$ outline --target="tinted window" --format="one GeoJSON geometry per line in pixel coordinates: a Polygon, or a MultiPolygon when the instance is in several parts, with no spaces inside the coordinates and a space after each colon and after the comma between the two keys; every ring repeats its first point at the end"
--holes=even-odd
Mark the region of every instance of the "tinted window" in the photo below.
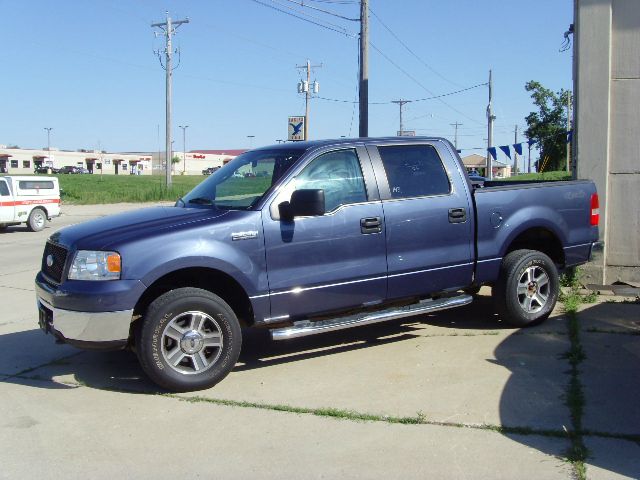
{"type": "Polygon", "coordinates": [[[323,189],[325,196],[325,211],[330,212],[342,205],[367,201],[366,189],[361,169],[356,152],[352,149],[331,152],[321,155],[315,159],[296,177],[295,184],[296,190],[305,189],[323,189]]]}
{"type": "Polygon", "coordinates": [[[3,196],[7,196],[10,194],[9,191],[8,187],[5,181],[0,181],[0,195],[3,196]]]}
{"type": "Polygon", "coordinates": [[[51,181],[19,181],[19,188],[23,190],[48,189],[53,189],[55,184],[51,181]]]}
{"type": "Polygon", "coordinates": [[[392,146],[378,147],[388,180],[392,198],[402,198],[446,194],[450,192],[450,184],[442,163],[434,147],[427,145],[403,145],[399,146],[392,146]]]}

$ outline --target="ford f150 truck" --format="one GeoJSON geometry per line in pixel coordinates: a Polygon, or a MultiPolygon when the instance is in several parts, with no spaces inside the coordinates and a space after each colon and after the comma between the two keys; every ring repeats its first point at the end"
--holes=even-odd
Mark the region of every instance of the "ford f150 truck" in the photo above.
{"type": "Polygon", "coordinates": [[[28,229],[32,231],[39,231],[45,228],[47,221],[60,215],[60,191],[57,177],[32,177],[0,176],[0,232],[8,226],[26,223],[28,229]]]}
{"type": "Polygon", "coordinates": [[[474,191],[455,149],[447,140],[435,138],[362,138],[289,143],[247,151],[217,171],[171,207],[149,208],[90,221],[60,230],[48,238],[36,284],[40,327],[63,341],[83,348],[133,348],[146,374],[161,387],[178,391],[205,389],[222,380],[234,366],[241,350],[241,327],[267,328],[274,340],[283,340],[461,306],[471,302],[473,290],[490,284],[500,317],[516,326],[540,324],[552,311],[559,293],[558,271],[587,261],[598,236],[598,198],[593,181],[488,183],[474,191]]]}

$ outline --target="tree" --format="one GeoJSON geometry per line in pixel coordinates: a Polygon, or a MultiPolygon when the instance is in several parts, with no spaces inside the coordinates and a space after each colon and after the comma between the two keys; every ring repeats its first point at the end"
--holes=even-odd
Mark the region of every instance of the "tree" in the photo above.
{"type": "MultiPolygon", "coordinates": [[[[538,110],[530,113],[525,119],[528,127],[524,132],[527,138],[536,142],[540,152],[540,162],[545,162],[545,171],[564,170],[566,166],[566,127],[567,123],[566,110],[567,101],[571,92],[562,88],[558,93],[546,88],[536,81],[530,81],[525,84],[526,91],[531,92],[531,97],[538,110]]],[[[539,172],[542,163],[536,165],[539,172]]]]}

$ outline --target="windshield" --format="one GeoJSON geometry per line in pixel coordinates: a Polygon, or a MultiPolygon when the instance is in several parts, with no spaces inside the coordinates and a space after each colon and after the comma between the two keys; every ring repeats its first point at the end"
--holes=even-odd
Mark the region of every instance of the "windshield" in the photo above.
{"type": "Polygon", "coordinates": [[[305,151],[301,149],[274,149],[272,150],[255,150],[247,152],[239,156],[218,170],[182,198],[186,207],[208,205],[223,209],[248,209],[255,205],[273,185],[282,177],[305,151]]]}

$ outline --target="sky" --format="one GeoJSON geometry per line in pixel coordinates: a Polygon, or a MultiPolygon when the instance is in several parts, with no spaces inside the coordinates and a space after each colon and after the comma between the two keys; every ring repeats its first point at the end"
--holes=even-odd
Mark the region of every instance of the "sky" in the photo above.
{"type": "MultiPolygon", "coordinates": [[[[312,79],[319,81],[320,93],[310,101],[309,138],[357,137],[358,22],[360,2],[349,0],[302,0],[265,0],[0,0],[2,76],[0,82],[0,144],[32,148],[47,147],[46,127],[51,127],[51,146],[68,150],[100,148],[109,151],[156,151],[164,146],[165,106],[165,73],[154,50],[164,49],[164,40],[150,24],[165,21],[167,10],[173,19],[190,19],[176,31],[174,46],[180,50],[179,63],[173,74],[173,122],[174,150],[182,150],[183,136],[179,125],[186,125],[186,149],[240,149],[268,145],[287,137],[287,116],[304,115],[304,97],[297,92],[297,84],[305,73],[295,67],[309,61],[322,66],[313,70],[312,79]],[[324,28],[281,11],[329,26],[324,28]]],[[[404,129],[454,140],[454,123],[458,122],[458,148],[465,154],[486,152],[486,116],[488,71],[493,70],[494,145],[513,144],[516,124],[522,141],[526,115],[534,109],[524,84],[533,79],[554,90],[571,89],[571,50],[560,52],[563,36],[573,19],[572,0],[370,0],[369,101],[369,136],[394,136],[399,128],[399,107],[391,100],[415,100],[403,107],[404,129]],[[464,90],[438,99],[414,101],[464,90]]]]}

